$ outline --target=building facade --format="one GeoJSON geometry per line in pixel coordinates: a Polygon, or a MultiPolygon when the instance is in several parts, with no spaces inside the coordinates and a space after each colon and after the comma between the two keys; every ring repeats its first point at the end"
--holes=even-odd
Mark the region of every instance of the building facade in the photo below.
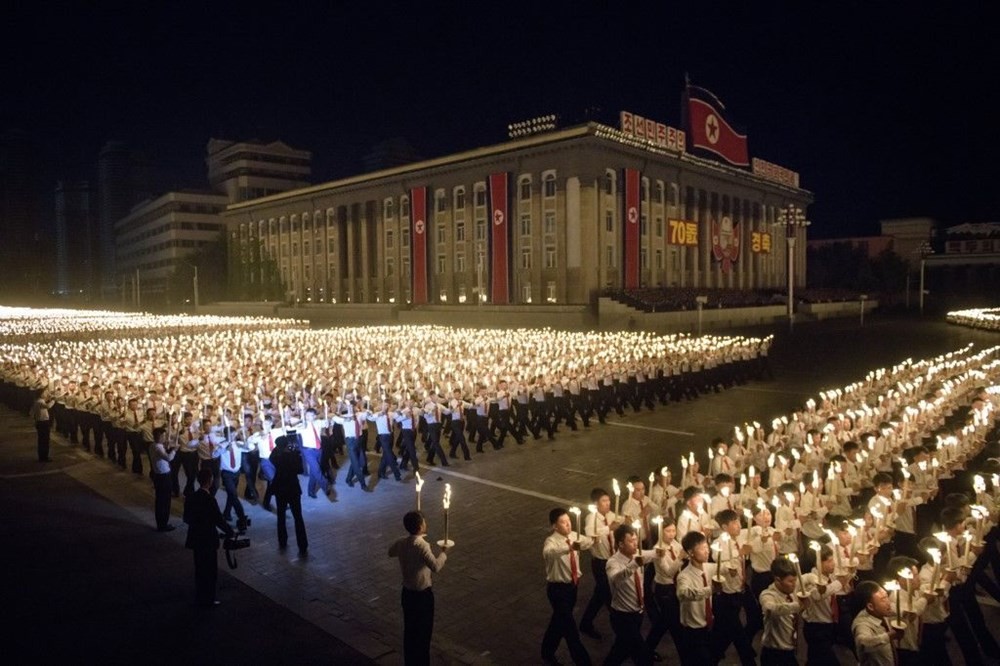
{"type": "Polygon", "coordinates": [[[231,202],[239,202],[293,189],[308,186],[311,172],[311,152],[293,148],[280,141],[266,143],[250,141],[239,142],[212,138],[208,141],[206,162],[210,186],[214,190],[225,193],[231,202]]]}
{"type": "Polygon", "coordinates": [[[92,189],[88,181],[59,181],[55,187],[56,272],[55,294],[64,298],[80,298],[90,300],[96,297],[99,284],[96,272],[96,261],[98,257],[97,236],[94,232],[94,217],[92,189]]]}
{"type": "Polygon", "coordinates": [[[218,241],[222,230],[221,213],[229,201],[226,195],[214,192],[194,191],[178,191],[167,193],[137,205],[116,224],[116,256],[123,295],[141,293],[144,298],[156,298],[166,290],[168,280],[178,265],[194,255],[201,249],[218,241]]]}
{"type": "MultiPolygon", "coordinates": [[[[228,239],[230,286],[262,284],[267,270],[277,270],[289,300],[305,302],[516,303],[589,303],[601,290],[645,287],[778,288],[786,285],[788,247],[784,229],[777,226],[779,210],[790,203],[804,209],[813,201],[810,192],[745,171],[637,140],[609,126],[593,123],[519,138],[501,144],[229,205],[223,215],[228,239]]],[[[795,230],[795,283],[805,285],[805,227],[795,230]]]]}

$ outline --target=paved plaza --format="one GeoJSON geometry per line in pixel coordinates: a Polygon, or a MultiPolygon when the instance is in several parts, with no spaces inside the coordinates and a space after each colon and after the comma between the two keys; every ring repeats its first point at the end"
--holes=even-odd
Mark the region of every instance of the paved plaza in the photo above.
{"type": "MultiPolygon", "coordinates": [[[[274,515],[250,505],[252,547],[239,553],[239,568],[229,572],[220,558],[220,607],[209,612],[194,608],[191,555],[183,548],[182,501],[174,500],[172,523],[182,528],[166,535],[153,532],[152,483],[53,437],[53,464],[35,463],[33,426],[27,418],[2,408],[0,412],[0,494],[4,512],[2,566],[9,619],[7,628],[20,655],[40,664],[68,658],[76,662],[189,662],[400,663],[401,639],[399,564],[385,555],[390,542],[403,534],[401,516],[415,505],[414,481],[376,481],[371,494],[345,485],[346,465],[342,466],[332,498],[302,499],[310,546],[307,560],[278,550],[274,515]]],[[[801,324],[792,332],[777,330],[770,360],[776,378],[625,416],[575,433],[562,428],[553,443],[544,439],[481,454],[446,469],[424,468],[423,507],[430,523],[430,541],[442,538],[441,500],[445,482],[453,487],[449,535],[457,544],[434,584],[437,605],[433,649],[435,664],[538,664],[539,645],[549,614],[541,553],[550,507],[575,504],[585,508],[590,489],[635,474],[645,477],[665,464],[678,471],[680,455],[692,450],[705,462],[708,442],[746,421],[767,422],[796,408],[815,393],[860,379],[871,369],[947,352],[973,341],[979,348],[1000,343],[1000,335],[933,322],[874,317],[859,329],[857,319],[801,324]]],[[[613,639],[605,612],[596,623],[603,640],[583,639],[594,660],[604,659],[613,639]]],[[[589,568],[584,567],[577,618],[592,591],[589,568]]],[[[676,663],[669,637],[660,650],[676,663]]],[[[986,620],[996,622],[998,609],[989,606],[986,620]]],[[[765,335],[771,328],[744,332],[765,335]]],[[[570,661],[564,646],[557,656],[570,661]]]]}

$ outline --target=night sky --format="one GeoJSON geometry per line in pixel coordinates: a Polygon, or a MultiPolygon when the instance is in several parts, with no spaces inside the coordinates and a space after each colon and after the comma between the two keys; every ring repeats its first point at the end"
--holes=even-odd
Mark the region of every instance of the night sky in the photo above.
{"type": "Polygon", "coordinates": [[[994,157],[1000,154],[997,108],[998,23],[979,4],[943,3],[940,9],[920,8],[913,3],[707,2],[596,3],[597,2],[275,3],[173,2],[23,2],[5,10],[0,44],[3,54],[0,130],[25,129],[40,148],[41,177],[49,191],[56,179],[92,178],[99,148],[108,139],[122,139],[149,156],[156,190],[206,186],[204,151],[209,137],[277,139],[313,151],[315,182],[360,173],[362,155],[377,141],[402,136],[425,158],[504,141],[508,122],[555,112],[569,125],[590,116],[615,124],[622,108],[678,127],[684,75],[722,98],[733,121],[748,132],[750,153],[795,170],[817,199],[810,211],[814,238],[875,233],[880,218],[928,214],[949,223],[995,221],[998,195],[994,157]]]}

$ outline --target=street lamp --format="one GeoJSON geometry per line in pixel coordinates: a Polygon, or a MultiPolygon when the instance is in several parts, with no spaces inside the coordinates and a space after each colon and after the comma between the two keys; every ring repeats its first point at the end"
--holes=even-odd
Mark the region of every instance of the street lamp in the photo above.
{"type": "Polygon", "coordinates": [[[198,274],[198,269],[197,265],[187,262],[181,262],[193,269],[193,302],[195,310],[199,307],[199,297],[198,274]]]}
{"type": "Polygon", "coordinates": [[[784,226],[786,233],[786,243],[788,250],[787,269],[788,291],[787,311],[789,322],[789,327],[792,328],[794,321],[794,252],[797,229],[806,227],[811,224],[805,217],[805,211],[794,204],[789,203],[779,211],[775,226],[784,226]]]}
{"type": "Polygon", "coordinates": [[[920,255],[920,274],[919,287],[920,291],[919,296],[919,310],[921,317],[924,311],[925,289],[925,267],[926,257],[934,252],[928,241],[924,241],[918,248],[920,255]]]}

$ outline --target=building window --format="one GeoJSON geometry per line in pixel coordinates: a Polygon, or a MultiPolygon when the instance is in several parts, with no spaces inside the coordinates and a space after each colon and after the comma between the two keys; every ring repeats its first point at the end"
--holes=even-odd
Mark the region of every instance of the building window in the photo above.
{"type": "Polygon", "coordinates": [[[556,191],[556,181],[555,174],[551,173],[546,173],[543,178],[543,196],[547,198],[555,197],[556,191]]]}
{"type": "Polygon", "coordinates": [[[519,221],[519,231],[521,236],[531,236],[531,218],[530,214],[521,214],[519,221]]]}
{"type": "Polygon", "coordinates": [[[447,302],[447,291],[445,288],[441,288],[439,292],[439,300],[442,302],[447,302]]]}
{"type": "Polygon", "coordinates": [[[385,220],[393,220],[394,207],[392,198],[387,198],[384,200],[383,211],[383,216],[385,220]]]}
{"type": "Polygon", "coordinates": [[[605,215],[606,228],[606,232],[610,233],[613,232],[614,224],[613,215],[612,211],[608,210],[605,215]]]}
{"type": "Polygon", "coordinates": [[[303,216],[303,231],[312,231],[312,224],[310,215],[306,212],[303,216]]]}
{"type": "Polygon", "coordinates": [[[455,258],[455,272],[462,273],[466,271],[465,253],[456,253],[455,258]]]}
{"type": "Polygon", "coordinates": [[[442,223],[437,226],[436,232],[437,244],[444,244],[446,241],[446,234],[445,227],[442,223]]]}
{"type": "Polygon", "coordinates": [[[394,245],[394,230],[387,230],[385,234],[385,245],[386,249],[392,249],[394,245]]]}
{"type": "Polygon", "coordinates": [[[610,195],[614,195],[615,181],[615,173],[611,170],[607,170],[604,181],[604,186],[605,194],[610,195]]]}
{"type": "Polygon", "coordinates": [[[606,247],[606,254],[605,263],[608,268],[614,268],[616,264],[615,259],[615,255],[614,248],[611,244],[606,247]]]}
{"type": "Polygon", "coordinates": [[[442,274],[446,272],[447,268],[447,256],[442,254],[437,256],[437,273],[442,274]]]}
{"type": "Polygon", "coordinates": [[[457,222],[455,226],[455,242],[463,242],[466,240],[465,235],[465,222],[457,222]]]}
{"type": "Polygon", "coordinates": [[[520,254],[520,269],[531,269],[531,257],[532,253],[530,247],[522,247],[520,254]]]}
{"type": "Polygon", "coordinates": [[[557,267],[556,252],[556,248],[553,246],[546,246],[544,253],[544,264],[545,268],[552,269],[557,267]]]}
{"type": "Polygon", "coordinates": [[[555,234],[556,220],[556,216],[554,211],[545,211],[543,219],[543,229],[544,233],[550,235],[555,234]]]}
{"type": "Polygon", "coordinates": [[[661,181],[657,181],[655,192],[655,203],[660,204],[664,203],[664,183],[661,181]]]}
{"type": "Polygon", "coordinates": [[[640,217],[640,235],[645,237],[648,233],[648,216],[643,212],[640,217]]]}
{"type": "Polygon", "coordinates": [[[466,287],[464,284],[459,286],[458,291],[458,301],[461,303],[465,303],[467,300],[467,294],[466,287]]]}
{"type": "Polygon", "coordinates": [[[297,257],[298,255],[298,243],[293,241],[291,245],[291,253],[293,257],[297,257]]]}
{"type": "Polygon", "coordinates": [[[655,251],[655,260],[656,264],[655,266],[657,270],[661,270],[664,268],[663,257],[663,251],[659,249],[655,251]]]}
{"type": "Polygon", "coordinates": [[[464,211],[466,206],[465,195],[465,188],[460,186],[454,189],[454,207],[456,211],[464,211]]]}
{"type": "Polygon", "coordinates": [[[474,203],[475,207],[481,208],[486,206],[486,193],[485,184],[481,183],[475,184],[474,203]]]}
{"type": "Polygon", "coordinates": [[[335,223],[335,217],[333,209],[328,209],[326,213],[326,223],[328,228],[333,227],[335,223]]]}
{"type": "Polygon", "coordinates": [[[331,237],[327,242],[327,251],[331,254],[335,252],[335,245],[334,241],[331,237]]]}
{"type": "Polygon", "coordinates": [[[663,237],[664,229],[664,222],[662,217],[657,217],[655,223],[656,235],[659,239],[663,237]]]}
{"type": "Polygon", "coordinates": [[[444,212],[446,209],[446,201],[445,192],[442,188],[435,191],[435,210],[438,212],[444,212]]]}
{"type": "Polygon", "coordinates": [[[546,287],[546,302],[553,303],[557,302],[556,289],[556,281],[548,281],[546,287]]]}
{"type": "Polygon", "coordinates": [[[669,193],[668,204],[671,206],[678,206],[679,192],[677,184],[673,183],[670,183],[669,188],[669,193]]]}
{"type": "Polygon", "coordinates": [[[405,276],[409,276],[411,272],[410,260],[409,256],[404,256],[401,261],[402,274],[405,276]]]}
{"type": "Polygon", "coordinates": [[[291,229],[292,233],[298,233],[299,229],[298,215],[291,215],[291,229]]]}
{"type": "Polygon", "coordinates": [[[531,179],[527,176],[522,176],[519,180],[519,201],[530,201],[531,197],[531,179]]]}
{"type": "Polygon", "coordinates": [[[304,255],[309,255],[311,252],[311,245],[309,240],[303,242],[303,251],[304,255]]]}
{"type": "Polygon", "coordinates": [[[408,197],[405,196],[400,198],[400,216],[409,218],[410,214],[410,203],[408,197]]]}
{"type": "Polygon", "coordinates": [[[531,286],[530,282],[527,282],[522,285],[522,301],[525,303],[532,303],[531,286]]]}
{"type": "Polygon", "coordinates": [[[641,181],[640,197],[642,202],[647,202],[649,199],[649,180],[646,178],[642,178],[641,181]]]}
{"type": "Polygon", "coordinates": [[[393,257],[387,257],[385,265],[386,275],[389,276],[393,276],[395,271],[395,261],[393,257]]]}
{"type": "Polygon", "coordinates": [[[645,270],[648,269],[648,248],[642,248],[640,254],[640,263],[641,269],[645,270]]]}
{"type": "Polygon", "coordinates": [[[486,241],[486,221],[483,219],[479,219],[476,221],[475,232],[475,241],[486,241]]]}
{"type": "Polygon", "coordinates": [[[409,228],[405,228],[401,230],[401,247],[405,249],[410,247],[410,232],[409,228]]]}

